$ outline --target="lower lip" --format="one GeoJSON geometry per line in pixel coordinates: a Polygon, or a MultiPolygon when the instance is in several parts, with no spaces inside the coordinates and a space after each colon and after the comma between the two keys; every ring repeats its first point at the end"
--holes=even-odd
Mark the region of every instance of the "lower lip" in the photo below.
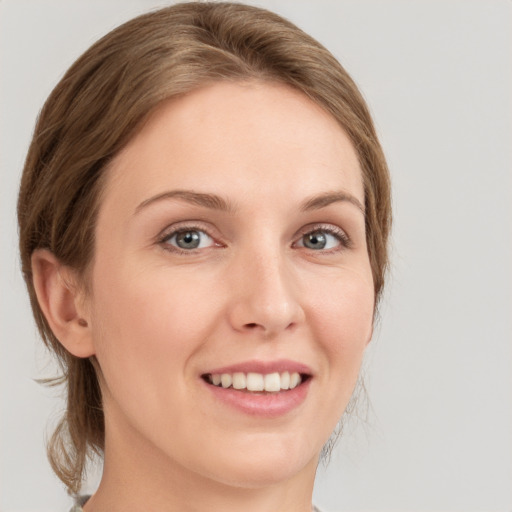
{"type": "Polygon", "coordinates": [[[285,415],[298,407],[303,403],[307,395],[312,378],[309,378],[298,386],[291,390],[285,390],[274,393],[256,393],[244,391],[239,391],[232,388],[224,388],[203,382],[214,396],[220,401],[248,415],[270,418],[273,418],[285,415]]]}

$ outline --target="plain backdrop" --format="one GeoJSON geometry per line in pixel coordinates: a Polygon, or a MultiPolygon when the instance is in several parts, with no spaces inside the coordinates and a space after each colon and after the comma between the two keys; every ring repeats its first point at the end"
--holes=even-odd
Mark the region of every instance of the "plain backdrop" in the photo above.
{"type": "MultiPolygon", "coordinates": [[[[319,469],[314,501],[326,511],[461,512],[510,512],[512,508],[512,209],[511,205],[512,81],[512,1],[500,0],[262,0],[252,3],[275,10],[305,29],[331,50],[353,76],[369,102],[391,168],[394,190],[393,263],[380,324],[366,358],[366,382],[372,406],[368,421],[352,421],[327,469],[319,469]]],[[[143,0],[0,0],[0,98],[1,140],[0,225],[0,316],[1,463],[0,512],[67,511],[71,501],[45,461],[45,430],[64,408],[59,392],[39,386],[33,379],[53,375],[55,371],[36,334],[18,264],[15,207],[19,178],[36,117],[43,102],[69,65],[99,37],[128,18],[170,2],[143,0]]],[[[87,486],[94,490],[94,475],[87,486]]]]}

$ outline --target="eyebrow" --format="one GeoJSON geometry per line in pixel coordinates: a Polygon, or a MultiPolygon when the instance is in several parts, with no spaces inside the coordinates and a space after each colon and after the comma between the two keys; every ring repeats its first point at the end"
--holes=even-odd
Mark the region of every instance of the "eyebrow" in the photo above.
{"type": "Polygon", "coordinates": [[[308,211],[320,209],[328,206],[336,202],[347,202],[356,206],[365,215],[365,208],[355,196],[344,191],[334,191],[332,192],[327,192],[310,198],[303,202],[300,209],[303,211],[308,211]]]}
{"type": "Polygon", "coordinates": [[[187,190],[172,190],[151,197],[145,200],[136,207],[135,212],[136,213],[149,205],[159,201],[177,198],[186,202],[211,209],[218,210],[225,212],[232,212],[236,209],[230,202],[215,194],[207,193],[203,193],[187,190]]]}
{"type": "MultiPolygon", "coordinates": [[[[135,214],[139,213],[143,209],[152,204],[159,201],[172,199],[176,198],[192,204],[215,210],[231,213],[236,211],[235,205],[222,197],[211,193],[202,193],[189,190],[172,190],[155,195],[145,200],[136,207],[135,214]]],[[[335,191],[320,194],[307,199],[300,205],[300,210],[304,212],[321,209],[337,202],[347,202],[354,205],[365,215],[365,210],[360,201],[353,195],[343,191],[335,191]]]]}

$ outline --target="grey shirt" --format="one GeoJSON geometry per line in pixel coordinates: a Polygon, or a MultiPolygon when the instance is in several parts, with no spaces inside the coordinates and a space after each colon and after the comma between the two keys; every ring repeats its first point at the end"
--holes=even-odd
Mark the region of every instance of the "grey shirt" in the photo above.
{"type": "MultiPolygon", "coordinates": [[[[77,499],[75,503],[71,509],[70,512],[83,512],[82,506],[86,503],[90,496],[82,496],[77,499]]],[[[312,512],[321,512],[317,507],[313,506],[313,508],[312,512]]]]}

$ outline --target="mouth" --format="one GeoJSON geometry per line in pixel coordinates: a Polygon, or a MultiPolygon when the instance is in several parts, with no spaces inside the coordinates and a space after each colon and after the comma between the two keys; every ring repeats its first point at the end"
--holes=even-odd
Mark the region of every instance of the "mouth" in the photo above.
{"type": "Polygon", "coordinates": [[[203,374],[201,377],[206,383],[219,388],[226,389],[231,389],[242,392],[254,394],[275,394],[290,391],[296,388],[310,379],[311,375],[306,373],[285,371],[283,372],[261,373],[254,372],[212,373],[203,374]]]}
{"type": "Polygon", "coordinates": [[[272,362],[252,361],[214,369],[201,375],[201,379],[213,398],[216,404],[223,404],[231,409],[247,415],[270,419],[280,417],[284,417],[295,410],[300,410],[300,406],[306,401],[314,375],[308,366],[289,360],[281,360],[272,362]]]}

